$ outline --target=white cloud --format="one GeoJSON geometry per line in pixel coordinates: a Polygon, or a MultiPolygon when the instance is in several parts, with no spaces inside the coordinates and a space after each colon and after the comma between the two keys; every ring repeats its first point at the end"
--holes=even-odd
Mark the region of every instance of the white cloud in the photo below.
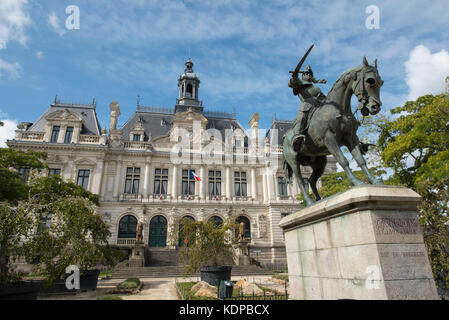
{"type": "Polygon", "coordinates": [[[5,142],[9,139],[13,139],[15,135],[15,130],[17,130],[17,121],[15,120],[1,120],[4,124],[5,125],[0,127],[0,147],[6,147],[6,143],[5,142]]]}
{"type": "Polygon", "coordinates": [[[59,19],[54,11],[52,11],[48,17],[48,22],[54,31],[60,35],[61,36],[65,35],[65,31],[63,27],[62,27],[59,19]]]}
{"type": "Polygon", "coordinates": [[[8,73],[11,78],[15,80],[16,79],[20,78],[22,69],[19,63],[18,62],[12,63],[10,63],[0,58],[0,77],[1,79],[4,73],[8,73]]]}
{"type": "Polygon", "coordinates": [[[36,53],[36,57],[39,59],[43,59],[44,57],[44,55],[42,51],[37,51],[36,53]]]}
{"type": "Polygon", "coordinates": [[[23,45],[24,45],[27,39],[24,31],[25,27],[31,24],[31,20],[26,11],[26,6],[29,0],[0,0],[0,50],[5,49],[8,41],[13,40],[17,41],[23,45]]]}
{"type": "Polygon", "coordinates": [[[436,53],[432,53],[425,45],[419,45],[410,52],[409,60],[405,62],[406,74],[406,81],[409,87],[408,99],[413,100],[426,94],[439,94],[443,92],[445,88],[445,79],[449,74],[449,54],[446,50],[442,50],[436,53]]]}

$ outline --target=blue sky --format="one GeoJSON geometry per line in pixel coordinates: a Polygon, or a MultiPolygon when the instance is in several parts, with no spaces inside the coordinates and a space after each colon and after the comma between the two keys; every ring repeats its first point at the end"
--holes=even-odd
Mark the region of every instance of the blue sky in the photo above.
{"type": "Polygon", "coordinates": [[[235,105],[240,123],[246,127],[252,114],[257,111],[261,114],[261,128],[268,128],[275,113],[278,119],[294,119],[299,102],[288,87],[289,73],[311,44],[316,44],[306,63],[311,65],[317,78],[325,78],[329,82],[321,88],[326,93],[341,73],[349,67],[360,65],[365,54],[370,61],[379,58],[379,71],[385,82],[381,95],[386,110],[425,93],[440,93],[444,87],[444,77],[449,75],[449,25],[447,0],[425,1],[420,0],[358,1],[293,1],[213,0],[209,1],[77,0],[38,1],[34,0],[0,0],[0,119],[7,120],[8,127],[0,130],[0,141],[11,137],[15,123],[25,121],[34,122],[47,109],[57,93],[62,101],[90,103],[95,96],[97,103],[97,112],[102,128],[109,124],[109,102],[118,100],[122,113],[118,123],[122,124],[135,112],[137,95],[141,95],[141,104],[150,106],[173,107],[178,94],[177,82],[189,53],[195,64],[194,69],[201,80],[199,95],[207,110],[232,112],[235,105]],[[77,5],[80,11],[80,30],[67,30],[64,24],[68,16],[65,12],[68,5],[77,5]],[[369,15],[365,11],[368,5],[376,5],[380,10],[380,29],[367,29],[365,22],[369,15]]]}

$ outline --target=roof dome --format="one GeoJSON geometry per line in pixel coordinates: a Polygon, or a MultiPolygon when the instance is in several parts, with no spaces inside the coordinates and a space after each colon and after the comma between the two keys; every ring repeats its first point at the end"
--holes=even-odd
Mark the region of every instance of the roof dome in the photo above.
{"type": "Polygon", "coordinates": [[[193,66],[194,64],[193,62],[190,58],[185,62],[186,68],[184,72],[180,77],[179,80],[187,79],[191,79],[199,81],[199,79],[193,70],[193,66]]]}

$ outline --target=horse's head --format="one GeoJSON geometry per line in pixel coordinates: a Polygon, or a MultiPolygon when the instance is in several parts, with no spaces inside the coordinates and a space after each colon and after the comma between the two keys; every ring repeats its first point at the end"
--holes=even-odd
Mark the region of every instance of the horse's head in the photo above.
{"type": "Polygon", "coordinates": [[[382,104],[380,98],[380,89],[384,82],[381,78],[378,72],[377,65],[377,58],[374,62],[374,66],[369,65],[365,57],[364,57],[362,66],[361,71],[357,73],[357,79],[353,81],[352,88],[354,93],[357,97],[359,104],[358,108],[361,112],[364,117],[370,114],[373,115],[377,114],[380,110],[382,104]]]}

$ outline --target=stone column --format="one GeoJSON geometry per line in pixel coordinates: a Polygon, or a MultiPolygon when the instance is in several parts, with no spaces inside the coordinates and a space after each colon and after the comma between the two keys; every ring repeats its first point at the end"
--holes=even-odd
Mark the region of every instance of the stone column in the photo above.
{"type": "Polygon", "coordinates": [[[265,171],[262,176],[263,191],[263,195],[264,203],[267,203],[268,201],[268,189],[267,176],[266,171],[261,168],[261,171],[265,171]]]}
{"type": "Polygon", "coordinates": [[[257,190],[256,175],[256,171],[255,173],[256,168],[252,167],[250,170],[251,176],[251,189],[253,201],[257,199],[257,190]]]}
{"type": "Polygon", "coordinates": [[[267,187],[267,195],[268,201],[273,200],[274,198],[274,192],[273,179],[273,175],[270,170],[269,167],[266,167],[266,171],[267,187]]]}
{"type": "Polygon", "coordinates": [[[65,125],[63,126],[61,126],[60,129],[57,141],[57,143],[63,143],[65,138],[65,134],[67,129],[67,126],[65,125]]]}
{"type": "Polygon", "coordinates": [[[72,141],[72,142],[76,144],[77,142],[78,144],[80,132],[81,130],[81,126],[79,125],[75,125],[73,130],[72,141]]]}
{"type": "Polygon", "coordinates": [[[178,176],[178,165],[173,165],[172,185],[172,195],[173,199],[177,199],[178,194],[177,190],[178,176]]]}
{"type": "Polygon", "coordinates": [[[149,194],[150,174],[150,170],[151,170],[149,161],[151,160],[147,158],[146,157],[145,168],[144,179],[143,196],[145,199],[148,198],[149,194]]]}
{"type": "Polygon", "coordinates": [[[229,201],[230,200],[232,199],[231,190],[231,171],[229,166],[227,166],[226,169],[226,197],[229,201]]]}
{"type": "Polygon", "coordinates": [[[95,170],[95,172],[92,183],[92,187],[91,188],[93,193],[99,195],[100,195],[102,185],[103,171],[104,163],[104,159],[97,159],[97,166],[95,170]]]}
{"type": "Polygon", "coordinates": [[[200,176],[202,180],[200,182],[200,198],[203,199],[201,200],[206,199],[205,188],[205,170],[204,165],[201,165],[200,170],[200,176]]]}
{"type": "Polygon", "coordinates": [[[114,182],[114,190],[113,194],[114,200],[118,200],[120,191],[119,190],[120,184],[122,177],[122,158],[123,157],[119,156],[116,167],[116,174],[114,182]]]}
{"type": "Polygon", "coordinates": [[[285,233],[285,238],[291,295],[291,299],[342,299],[371,300],[411,299],[415,300],[430,299],[439,299],[417,215],[417,206],[421,201],[421,197],[411,189],[391,186],[369,186],[355,188],[322,201],[281,219],[280,225],[285,233]]]}

